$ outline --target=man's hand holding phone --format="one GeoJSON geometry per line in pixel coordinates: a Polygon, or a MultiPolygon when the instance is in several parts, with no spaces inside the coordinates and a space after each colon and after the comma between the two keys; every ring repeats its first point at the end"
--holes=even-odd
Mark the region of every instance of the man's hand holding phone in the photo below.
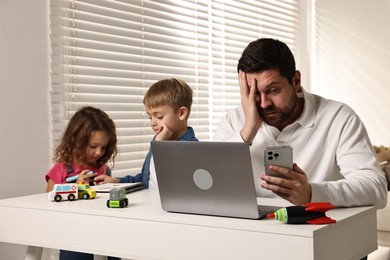
{"type": "Polygon", "coordinates": [[[261,187],[271,191],[281,197],[296,205],[300,205],[311,202],[311,186],[308,182],[306,174],[299,168],[297,164],[293,163],[292,148],[288,146],[283,146],[281,147],[274,147],[266,148],[264,156],[265,168],[266,174],[260,177],[264,181],[261,185],[261,187]],[[275,159],[276,156],[279,159],[275,159]]]}
{"type": "Polygon", "coordinates": [[[267,175],[274,176],[282,178],[289,178],[288,174],[286,175],[274,171],[269,167],[272,165],[278,166],[292,170],[293,166],[293,150],[291,146],[286,145],[284,146],[279,146],[269,147],[265,148],[264,153],[264,162],[265,172],[267,175]]]}

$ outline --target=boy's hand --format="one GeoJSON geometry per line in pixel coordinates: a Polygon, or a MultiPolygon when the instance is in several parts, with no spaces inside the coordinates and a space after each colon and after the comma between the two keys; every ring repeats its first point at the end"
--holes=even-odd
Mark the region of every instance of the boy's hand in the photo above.
{"type": "Polygon", "coordinates": [[[94,178],[94,184],[97,185],[107,183],[118,183],[120,182],[119,179],[106,175],[101,175],[94,178]]]}
{"type": "Polygon", "coordinates": [[[162,126],[156,134],[156,139],[154,139],[158,141],[165,140],[170,140],[171,136],[172,138],[172,133],[166,125],[162,126]]]}

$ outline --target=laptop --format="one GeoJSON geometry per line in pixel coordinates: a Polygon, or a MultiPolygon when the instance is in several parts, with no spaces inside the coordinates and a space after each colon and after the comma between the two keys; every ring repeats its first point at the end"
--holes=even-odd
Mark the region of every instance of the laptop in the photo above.
{"type": "Polygon", "coordinates": [[[264,218],[269,214],[281,208],[272,206],[258,206],[257,202],[250,154],[248,144],[235,142],[206,142],[184,141],[152,141],[151,145],[155,167],[161,203],[163,210],[170,212],[208,215],[254,219],[264,218]]]}

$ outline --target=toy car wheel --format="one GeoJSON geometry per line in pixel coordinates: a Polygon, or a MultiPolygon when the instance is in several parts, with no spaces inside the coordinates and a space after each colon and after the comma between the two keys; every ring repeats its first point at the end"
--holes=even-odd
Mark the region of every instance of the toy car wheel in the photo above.
{"type": "Polygon", "coordinates": [[[125,206],[125,202],[122,200],[121,199],[120,203],[119,203],[121,208],[123,208],[125,206]]]}
{"type": "Polygon", "coordinates": [[[62,198],[61,195],[56,195],[55,194],[54,199],[56,202],[60,202],[62,198]]]}
{"type": "Polygon", "coordinates": [[[90,198],[88,197],[90,197],[88,193],[84,193],[82,196],[82,198],[86,200],[90,198]]]}
{"type": "Polygon", "coordinates": [[[110,200],[107,200],[106,204],[108,208],[109,206],[110,208],[110,200]]]}
{"type": "Polygon", "coordinates": [[[75,199],[75,195],[73,194],[69,194],[68,199],[69,201],[73,201],[75,199]]]}
{"type": "Polygon", "coordinates": [[[129,202],[128,203],[128,198],[126,198],[124,199],[125,203],[125,206],[128,206],[129,202]]]}

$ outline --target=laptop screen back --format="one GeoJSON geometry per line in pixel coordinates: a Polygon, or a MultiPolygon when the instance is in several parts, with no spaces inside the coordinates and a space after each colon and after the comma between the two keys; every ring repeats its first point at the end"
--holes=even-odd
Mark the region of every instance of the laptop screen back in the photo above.
{"type": "Polygon", "coordinates": [[[205,142],[183,141],[153,141],[151,145],[162,207],[165,211],[223,216],[257,219],[259,217],[250,156],[248,144],[233,142],[205,142]]]}

